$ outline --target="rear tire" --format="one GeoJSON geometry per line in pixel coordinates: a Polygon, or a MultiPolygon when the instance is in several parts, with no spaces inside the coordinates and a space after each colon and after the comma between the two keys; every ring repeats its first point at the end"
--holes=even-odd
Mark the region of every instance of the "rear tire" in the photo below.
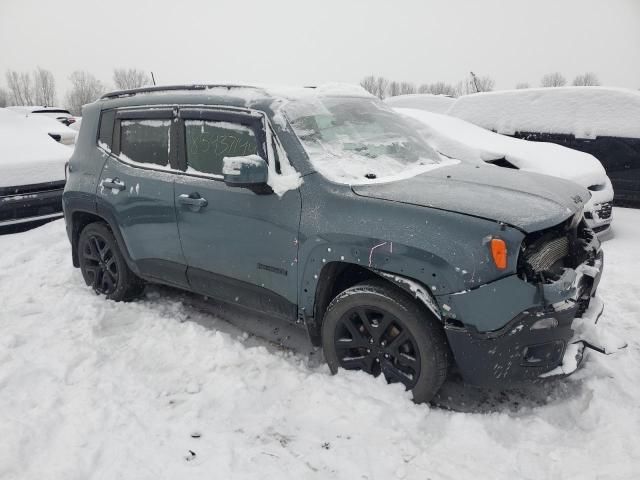
{"type": "Polygon", "coordinates": [[[129,268],[122,254],[114,235],[106,224],[99,222],[88,224],[81,232],[78,241],[78,252],[79,264],[85,283],[93,288],[95,292],[115,301],[127,301],[139,296],[144,288],[144,283],[129,268]]]}
{"type": "Polygon", "coordinates": [[[383,281],[373,280],[348,288],[333,299],[326,311],[322,327],[322,343],[326,360],[333,374],[341,368],[365,371],[375,376],[383,373],[389,383],[401,382],[412,392],[414,401],[418,403],[430,401],[439,390],[447,376],[449,364],[449,350],[443,328],[428,310],[405,292],[383,281]]]}

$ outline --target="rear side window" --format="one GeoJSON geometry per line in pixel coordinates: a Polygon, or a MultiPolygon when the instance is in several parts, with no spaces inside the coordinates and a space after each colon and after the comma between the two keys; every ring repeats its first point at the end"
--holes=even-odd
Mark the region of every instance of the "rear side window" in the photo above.
{"type": "Polygon", "coordinates": [[[120,156],[126,159],[137,163],[158,165],[164,167],[169,167],[170,130],[171,120],[161,120],[136,119],[134,120],[122,120],[120,123],[120,156]]]}
{"type": "Polygon", "coordinates": [[[245,156],[258,153],[258,144],[255,132],[251,127],[238,123],[224,121],[204,120],[185,120],[186,149],[187,171],[191,171],[217,175],[222,175],[222,164],[225,157],[245,156]]]}
{"type": "Polygon", "coordinates": [[[98,143],[102,146],[106,146],[110,150],[112,147],[112,143],[113,133],[115,114],[115,110],[108,110],[101,113],[98,143]]]}

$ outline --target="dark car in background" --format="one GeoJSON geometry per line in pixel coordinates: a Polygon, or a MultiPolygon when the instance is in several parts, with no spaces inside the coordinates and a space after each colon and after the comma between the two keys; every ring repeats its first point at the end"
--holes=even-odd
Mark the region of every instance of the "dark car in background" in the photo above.
{"type": "Polygon", "coordinates": [[[470,165],[438,155],[403,117],[358,87],[279,88],[267,89],[230,85],[189,85],[114,92],[83,108],[83,126],[70,164],[63,202],[73,264],[81,269],[85,283],[112,300],[128,300],[141,293],[145,281],[169,285],[285,320],[306,330],[311,343],[322,348],[333,373],[340,368],[364,371],[404,385],[418,402],[430,400],[453,368],[469,383],[496,386],[571,373],[581,361],[584,345],[574,338],[573,321],[584,314],[597,290],[603,259],[599,241],[582,216],[589,191],[570,181],[486,165],[470,165]]]}
{"type": "Polygon", "coordinates": [[[486,92],[460,97],[451,107],[447,113],[495,132],[528,140],[554,143],[593,155],[602,163],[613,185],[615,194],[614,202],[619,205],[640,208],[640,92],[626,89],[602,87],[559,87],[486,92]]]}

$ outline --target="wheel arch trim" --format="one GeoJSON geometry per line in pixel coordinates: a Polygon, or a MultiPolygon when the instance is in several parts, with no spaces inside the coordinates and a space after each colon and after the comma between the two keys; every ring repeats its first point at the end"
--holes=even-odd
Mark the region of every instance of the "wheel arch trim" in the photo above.
{"type": "Polygon", "coordinates": [[[420,282],[397,274],[351,262],[333,261],[324,264],[316,279],[315,288],[311,293],[308,288],[301,287],[306,295],[313,293],[312,302],[300,305],[299,317],[304,321],[309,338],[314,346],[321,346],[321,329],[326,309],[333,298],[343,290],[368,279],[380,279],[404,291],[423,305],[441,322],[442,318],[437,301],[428,288],[420,282]]]}

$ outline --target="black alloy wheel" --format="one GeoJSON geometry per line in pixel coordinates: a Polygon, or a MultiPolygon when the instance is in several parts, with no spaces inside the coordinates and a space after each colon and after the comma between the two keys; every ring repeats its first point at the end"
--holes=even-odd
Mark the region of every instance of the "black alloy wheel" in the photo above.
{"type": "Polygon", "coordinates": [[[129,268],[124,258],[114,235],[105,223],[98,222],[87,225],[80,233],[77,246],[79,265],[86,284],[92,287],[96,293],[104,295],[108,298],[117,301],[129,300],[139,295],[144,288],[144,283],[129,268]]]}
{"type": "Polygon", "coordinates": [[[119,276],[118,266],[111,247],[103,237],[96,233],[92,233],[83,245],[83,250],[81,254],[84,260],[84,269],[90,279],[92,288],[100,294],[109,295],[113,293],[117,287],[119,276]]]}
{"type": "Polygon", "coordinates": [[[389,383],[403,382],[407,389],[413,388],[420,374],[420,353],[415,339],[407,328],[391,313],[378,308],[367,306],[362,306],[351,309],[339,319],[335,330],[334,343],[340,366],[346,369],[362,370],[375,376],[383,374],[389,383]]]}
{"type": "Polygon", "coordinates": [[[424,305],[400,288],[381,279],[373,279],[348,288],[334,298],[326,309],[322,323],[322,345],[326,361],[334,375],[341,368],[349,370],[361,370],[375,376],[383,375],[389,383],[402,383],[407,390],[411,390],[415,402],[429,402],[435,395],[448,375],[450,352],[442,324],[424,305]]]}

